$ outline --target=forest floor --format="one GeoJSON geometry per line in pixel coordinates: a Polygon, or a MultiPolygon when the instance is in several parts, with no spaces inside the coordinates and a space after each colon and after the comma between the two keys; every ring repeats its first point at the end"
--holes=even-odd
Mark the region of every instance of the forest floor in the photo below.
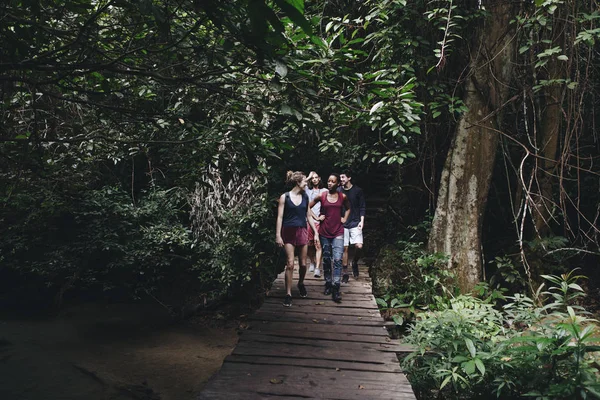
{"type": "Polygon", "coordinates": [[[19,318],[0,316],[0,399],[15,400],[69,400],[73,399],[100,400],[178,400],[193,399],[207,381],[220,367],[224,359],[237,344],[239,320],[219,313],[194,317],[186,321],[175,323],[161,306],[142,304],[119,304],[103,305],[93,304],[75,306],[65,309],[56,317],[19,318]]]}

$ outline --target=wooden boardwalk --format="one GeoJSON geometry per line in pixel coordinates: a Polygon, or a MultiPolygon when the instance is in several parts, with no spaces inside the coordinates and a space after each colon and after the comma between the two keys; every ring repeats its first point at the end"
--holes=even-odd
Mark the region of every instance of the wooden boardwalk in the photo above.
{"type": "Polygon", "coordinates": [[[279,275],[260,310],[249,317],[249,329],[244,332],[232,354],[226,358],[221,370],[209,381],[199,396],[199,400],[218,399],[299,399],[415,399],[412,389],[400,368],[396,353],[409,351],[408,347],[389,337],[373,296],[367,269],[361,265],[360,278],[342,286],[342,302],[336,305],[329,296],[323,296],[323,280],[314,278],[308,273],[305,282],[308,292],[308,298],[300,298],[296,287],[297,271],[294,278],[293,305],[288,308],[281,305],[285,296],[283,274],[279,275]]]}

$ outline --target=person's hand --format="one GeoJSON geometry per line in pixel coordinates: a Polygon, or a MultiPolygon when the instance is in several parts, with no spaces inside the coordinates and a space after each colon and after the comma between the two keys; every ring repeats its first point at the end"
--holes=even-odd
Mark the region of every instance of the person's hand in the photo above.
{"type": "Polygon", "coordinates": [[[357,227],[361,230],[363,229],[364,225],[364,223],[362,222],[360,222],[357,227]]]}
{"type": "Polygon", "coordinates": [[[314,239],[315,247],[316,249],[320,249],[321,247],[319,238],[316,235],[315,237],[315,241],[314,239]]]}
{"type": "Polygon", "coordinates": [[[344,224],[346,223],[347,219],[345,218],[341,218],[341,223],[344,224]]]}
{"type": "Polygon", "coordinates": [[[324,221],[325,219],[325,215],[320,215],[318,218],[319,221],[324,221]]]}
{"type": "Polygon", "coordinates": [[[277,235],[279,236],[276,236],[276,243],[278,247],[283,247],[284,245],[284,243],[281,237],[281,236],[277,235]]]}

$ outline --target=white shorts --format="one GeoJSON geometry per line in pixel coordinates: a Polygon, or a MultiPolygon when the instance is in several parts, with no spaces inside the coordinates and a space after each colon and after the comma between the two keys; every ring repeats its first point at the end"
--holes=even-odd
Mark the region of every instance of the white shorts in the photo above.
{"type": "Polygon", "coordinates": [[[351,244],[363,244],[363,235],[362,230],[357,227],[356,227],[348,229],[344,228],[344,246],[346,247],[350,245],[351,244]]]}

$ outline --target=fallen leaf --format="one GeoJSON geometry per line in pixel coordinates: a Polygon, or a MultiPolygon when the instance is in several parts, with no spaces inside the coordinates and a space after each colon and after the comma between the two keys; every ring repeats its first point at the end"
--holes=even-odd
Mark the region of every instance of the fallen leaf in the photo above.
{"type": "Polygon", "coordinates": [[[358,389],[364,389],[366,388],[362,385],[358,385],[358,389]]]}
{"type": "Polygon", "coordinates": [[[276,378],[272,378],[271,380],[270,378],[270,383],[273,384],[282,384],[283,382],[283,380],[276,378]]]}
{"type": "Polygon", "coordinates": [[[340,368],[336,368],[336,371],[340,371],[340,368]]]}
{"type": "Polygon", "coordinates": [[[315,323],[319,323],[320,322],[316,319],[311,320],[315,323]]]}
{"type": "Polygon", "coordinates": [[[362,317],[358,317],[359,320],[362,320],[362,317]]]}
{"type": "Polygon", "coordinates": [[[316,302],[315,305],[322,305],[325,303],[323,302],[316,302]]]}

